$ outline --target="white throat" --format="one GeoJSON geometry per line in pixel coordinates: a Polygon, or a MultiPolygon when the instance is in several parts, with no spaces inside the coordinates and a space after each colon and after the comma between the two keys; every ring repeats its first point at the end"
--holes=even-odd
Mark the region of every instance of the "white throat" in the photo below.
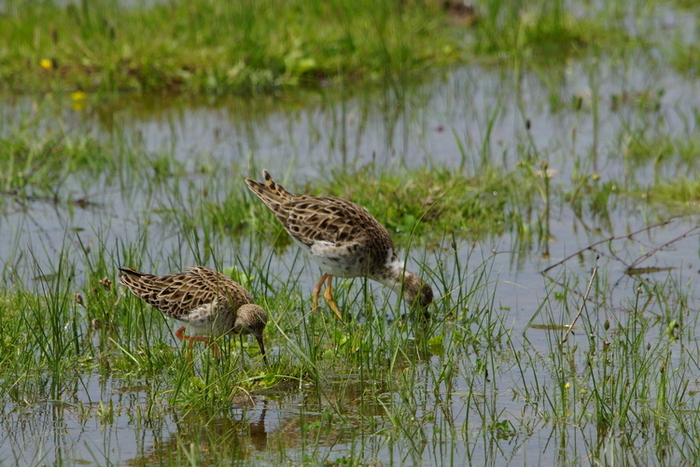
{"type": "Polygon", "coordinates": [[[386,269],[377,274],[373,279],[392,289],[395,292],[400,294],[403,288],[403,283],[407,273],[404,262],[397,258],[393,261],[388,263],[386,269]]]}

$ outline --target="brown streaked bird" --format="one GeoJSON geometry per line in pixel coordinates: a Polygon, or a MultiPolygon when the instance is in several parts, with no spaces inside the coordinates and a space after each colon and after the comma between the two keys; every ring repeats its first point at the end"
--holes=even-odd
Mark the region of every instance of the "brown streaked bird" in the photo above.
{"type": "Polygon", "coordinates": [[[130,289],[132,293],[166,315],[186,324],[175,332],[176,338],[189,340],[190,347],[195,340],[210,343],[218,358],[221,355],[213,338],[226,334],[252,334],[258,342],[265,364],[267,362],[263,337],[263,331],[267,322],[267,313],[263,308],[255,304],[251,294],[236,282],[223,274],[202,266],[193,266],[185,272],[161,276],[157,276],[140,272],[129,268],[119,268],[120,273],[119,281],[130,289]],[[191,335],[184,335],[185,330],[191,335]]]}
{"type": "Polygon", "coordinates": [[[248,186],[275,215],[290,235],[317,263],[324,274],[314,287],[313,312],[317,310],[320,291],[325,281],[324,298],[339,319],[343,319],[332,295],[332,276],[345,278],[366,277],[384,284],[403,296],[410,306],[428,316],[426,309],[433,300],[433,291],[426,282],[407,270],[395,251],[388,231],[364,208],[352,202],[340,198],[290,193],[272,179],[268,171],[262,171],[266,184],[250,179],[245,180],[248,186]]]}

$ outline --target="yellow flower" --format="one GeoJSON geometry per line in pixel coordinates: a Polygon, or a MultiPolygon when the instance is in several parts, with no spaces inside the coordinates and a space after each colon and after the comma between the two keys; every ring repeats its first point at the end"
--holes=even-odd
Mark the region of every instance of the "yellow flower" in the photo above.
{"type": "Polygon", "coordinates": [[[80,111],[84,109],[85,105],[85,101],[88,97],[87,94],[81,91],[76,91],[69,94],[72,100],[72,104],[71,106],[73,110],[80,111]]]}
{"type": "Polygon", "coordinates": [[[39,63],[41,67],[47,70],[49,70],[53,69],[53,63],[51,59],[44,58],[42,59],[41,59],[39,63]]]}

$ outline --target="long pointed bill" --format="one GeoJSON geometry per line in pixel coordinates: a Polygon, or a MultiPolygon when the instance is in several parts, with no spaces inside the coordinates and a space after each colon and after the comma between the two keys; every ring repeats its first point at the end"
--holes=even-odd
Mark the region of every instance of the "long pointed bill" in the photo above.
{"type": "Polygon", "coordinates": [[[267,361],[265,349],[262,335],[258,336],[255,336],[260,348],[264,363],[267,365],[267,361]]]}

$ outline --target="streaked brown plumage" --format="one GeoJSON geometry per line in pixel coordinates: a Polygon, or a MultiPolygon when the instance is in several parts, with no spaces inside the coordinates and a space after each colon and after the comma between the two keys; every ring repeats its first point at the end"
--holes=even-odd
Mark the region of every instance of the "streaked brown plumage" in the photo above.
{"type": "MultiPolygon", "coordinates": [[[[267,314],[263,308],[254,304],[252,295],[240,285],[225,275],[206,267],[196,266],[185,272],[161,276],[150,275],[128,268],[120,268],[119,281],[145,302],[172,318],[186,324],[176,331],[176,337],[189,340],[190,344],[195,340],[210,342],[211,338],[227,334],[252,334],[258,342],[263,358],[267,363],[263,338],[263,331],[267,322],[267,314]],[[183,334],[186,328],[189,335],[183,334]]],[[[218,348],[214,342],[214,348],[218,356],[218,348]]]]}
{"type": "Polygon", "coordinates": [[[294,240],[318,263],[324,274],[314,288],[313,310],[317,311],[320,288],[327,281],[324,297],[337,316],[342,317],[333,298],[331,289],[333,276],[346,278],[367,277],[382,283],[403,296],[411,306],[420,310],[427,316],[426,308],[433,300],[432,288],[424,281],[405,269],[404,264],[397,255],[388,232],[365,208],[346,200],[332,197],[292,194],[273,180],[267,171],[262,171],[266,184],[250,179],[245,180],[248,186],[274,214],[294,240]]]}

